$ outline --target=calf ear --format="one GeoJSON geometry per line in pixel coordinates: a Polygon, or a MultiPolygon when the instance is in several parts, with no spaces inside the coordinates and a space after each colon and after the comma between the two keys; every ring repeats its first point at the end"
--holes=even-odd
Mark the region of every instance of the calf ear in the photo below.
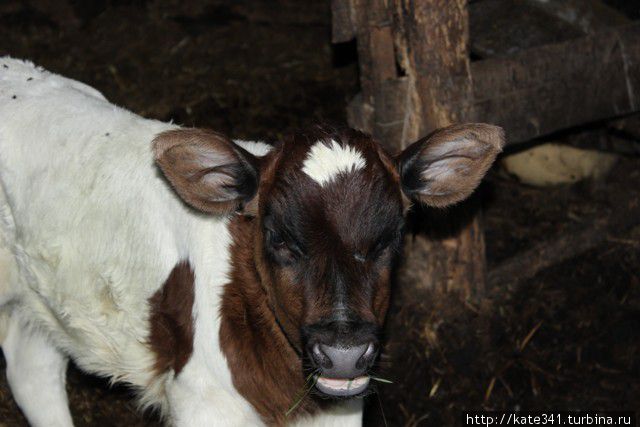
{"type": "Polygon", "coordinates": [[[409,197],[430,206],[443,207],[456,203],[468,197],[478,185],[504,145],[504,131],[498,126],[477,123],[469,124],[455,125],[440,129],[407,147],[398,157],[398,165],[403,191],[409,197]]]}
{"type": "Polygon", "coordinates": [[[166,177],[183,200],[198,210],[209,213],[227,213],[242,207],[254,197],[257,191],[259,176],[259,160],[223,135],[210,130],[196,129],[178,129],[160,133],[153,141],[153,149],[155,160],[166,177]]]}

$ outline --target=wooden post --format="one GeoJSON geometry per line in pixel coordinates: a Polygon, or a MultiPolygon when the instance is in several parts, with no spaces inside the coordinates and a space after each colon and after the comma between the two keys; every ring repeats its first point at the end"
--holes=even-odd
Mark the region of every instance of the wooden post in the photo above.
{"type": "MultiPolygon", "coordinates": [[[[369,132],[392,152],[398,152],[414,141],[436,129],[453,123],[466,121],[473,117],[470,107],[473,93],[468,51],[468,13],[466,0],[349,0],[348,10],[343,8],[340,15],[344,25],[351,25],[357,38],[362,93],[349,104],[348,113],[351,125],[369,132]]],[[[455,228],[456,233],[438,238],[423,232],[407,238],[400,278],[404,291],[413,294],[422,290],[435,290],[459,292],[465,298],[482,294],[485,281],[484,239],[478,215],[455,228]]],[[[454,217],[459,217],[457,208],[448,212],[454,217]]],[[[418,222],[427,222],[427,215],[421,215],[418,222]]],[[[417,226],[422,232],[429,227],[417,226]]]]}

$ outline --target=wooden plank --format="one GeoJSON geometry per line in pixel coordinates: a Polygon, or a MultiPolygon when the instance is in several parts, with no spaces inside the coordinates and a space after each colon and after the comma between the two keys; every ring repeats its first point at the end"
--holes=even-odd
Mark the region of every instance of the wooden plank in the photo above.
{"type": "MultiPolygon", "coordinates": [[[[328,19],[330,11],[325,2],[312,2],[301,8],[298,1],[294,0],[279,0],[275,8],[272,2],[264,1],[240,0],[234,0],[227,3],[231,13],[236,13],[244,18],[251,24],[258,23],[265,23],[271,25],[304,25],[325,26],[328,19]]],[[[199,8],[194,7],[194,3],[184,2],[186,4],[179,7],[188,16],[193,16],[195,11],[199,8]]],[[[203,2],[200,11],[195,16],[200,16],[207,13],[207,9],[206,2],[203,2]]],[[[56,5],[68,2],[61,1],[54,2],[56,5]]],[[[100,2],[86,2],[87,4],[100,2]]]]}
{"type": "Polygon", "coordinates": [[[505,58],[495,58],[472,63],[471,68],[474,81],[472,113],[473,120],[495,123],[504,127],[510,143],[525,141],[564,129],[637,111],[640,107],[640,23],[607,30],[575,40],[531,49],[505,58]]]}
{"type": "Polygon", "coordinates": [[[405,76],[400,78],[387,80],[382,84],[374,101],[374,120],[372,133],[375,139],[381,142],[384,147],[391,153],[397,153],[403,138],[403,133],[406,113],[408,90],[408,80],[405,76]]]}
{"type": "Polygon", "coordinates": [[[533,277],[542,270],[579,255],[606,242],[611,236],[620,237],[628,236],[629,231],[640,224],[640,201],[624,196],[615,196],[608,202],[612,209],[600,218],[590,222],[580,230],[573,230],[561,235],[551,237],[520,253],[516,254],[491,270],[488,275],[489,284],[493,289],[506,283],[519,284],[533,277]]]}
{"type": "MultiPolygon", "coordinates": [[[[383,125],[403,121],[405,116],[405,109],[407,100],[408,80],[405,76],[400,78],[387,80],[381,85],[380,90],[374,104],[375,116],[375,123],[383,125]]],[[[396,144],[399,146],[399,142],[396,144]]]]}
{"type": "Polygon", "coordinates": [[[373,80],[374,68],[371,49],[370,34],[370,28],[368,24],[368,20],[369,0],[354,0],[353,18],[357,31],[357,45],[360,79],[360,85],[362,96],[362,102],[372,105],[372,101],[374,96],[374,87],[373,80]]]}
{"type": "Polygon", "coordinates": [[[469,8],[470,16],[471,52],[479,57],[484,58],[510,55],[530,48],[568,40],[586,35],[586,33],[573,25],[558,17],[550,15],[547,11],[537,6],[537,0],[532,0],[533,4],[519,0],[486,0],[470,4],[469,8]]]}
{"type": "Polygon", "coordinates": [[[373,64],[373,76],[374,84],[378,86],[387,80],[396,78],[395,53],[391,26],[386,26],[372,26],[370,29],[370,40],[369,38],[371,56],[373,64]]]}
{"type": "Polygon", "coordinates": [[[350,126],[365,133],[372,134],[373,130],[373,116],[374,112],[372,106],[364,101],[362,92],[360,92],[354,96],[347,106],[347,118],[350,126]]]}
{"type": "Polygon", "coordinates": [[[553,139],[559,143],[572,146],[577,148],[593,150],[609,153],[619,154],[625,156],[640,156],[640,132],[632,130],[640,121],[639,115],[631,115],[621,119],[610,121],[605,128],[601,124],[596,127],[590,126],[583,130],[572,132],[553,139]]]}
{"type": "Polygon", "coordinates": [[[360,73],[360,84],[362,91],[363,101],[373,105],[375,95],[383,82],[396,77],[394,38],[391,25],[390,11],[386,0],[353,0],[353,16],[356,22],[357,32],[357,43],[360,73]]]}
{"type": "Polygon", "coordinates": [[[407,112],[404,146],[439,127],[460,121],[466,115],[466,107],[460,103],[471,99],[471,79],[469,65],[468,36],[468,13],[466,0],[425,0],[421,1],[395,0],[394,26],[400,58],[400,65],[405,71],[410,81],[411,111],[407,112]]]}
{"type": "MultiPolygon", "coordinates": [[[[395,8],[393,15],[396,46],[399,63],[406,75],[406,96],[401,99],[388,98],[387,128],[378,127],[378,132],[385,132],[387,138],[400,136],[398,149],[403,148],[417,139],[440,127],[469,118],[468,103],[472,95],[472,85],[468,45],[468,19],[467,0],[396,0],[391,2],[395,8]]],[[[435,290],[458,293],[465,297],[478,297],[484,292],[485,276],[484,241],[479,216],[463,222],[460,205],[448,211],[460,226],[443,238],[424,232],[429,219],[421,212],[416,212],[415,223],[418,233],[406,241],[402,267],[399,274],[405,288],[412,287],[414,296],[425,290],[435,290]]],[[[376,123],[382,123],[382,114],[376,110],[376,123]]],[[[396,141],[387,141],[389,146],[396,141]]]]}
{"type": "Polygon", "coordinates": [[[331,0],[332,24],[332,43],[341,43],[350,41],[355,37],[357,32],[356,23],[354,16],[354,4],[352,0],[331,0]]]}
{"type": "Polygon", "coordinates": [[[625,15],[610,7],[600,0],[556,0],[552,1],[544,0],[525,0],[525,2],[539,8],[552,15],[580,29],[585,33],[590,34],[609,28],[629,24],[630,20],[625,15]]]}

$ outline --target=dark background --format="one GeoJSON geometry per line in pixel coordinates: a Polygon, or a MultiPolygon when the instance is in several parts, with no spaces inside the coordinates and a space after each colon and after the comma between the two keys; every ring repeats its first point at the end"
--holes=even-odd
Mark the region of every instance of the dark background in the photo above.
{"type": "MultiPolygon", "coordinates": [[[[156,1],[7,0],[0,2],[0,54],[29,59],[50,70],[95,86],[112,102],[147,117],[216,129],[237,138],[272,139],[291,129],[322,119],[345,121],[345,105],[358,89],[358,69],[354,43],[331,46],[329,2],[313,0],[248,1],[156,1]]],[[[367,425],[420,425],[455,425],[462,410],[492,409],[637,410],[640,406],[640,227],[610,236],[599,246],[544,270],[525,283],[506,282],[489,290],[485,301],[475,305],[446,297],[427,298],[402,307],[393,307],[390,315],[396,319],[388,354],[383,361],[381,375],[395,383],[379,386],[379,394],[370,398],[367,425]]],[[[637,200],[640,193],[640,163],[637,156],[623,156],[605,179],[548,189],[526,187],[495,167],[480,190],[483,198],[488,268],[548,238],[571,234],[623,208],[619,200],[637,200]]],[[[71,368],[68,383],[72,412],[77,426],[136,426],[159,424],[153,414],[139,415],[126,387],[110,388],[107,382],[71,368]]],[[[4,377],[0,375],[0,426],[27,425],[12,399],[4,377]]],[[[631,2],[609,1],[636,20],[639,10],[631,2]]]]}

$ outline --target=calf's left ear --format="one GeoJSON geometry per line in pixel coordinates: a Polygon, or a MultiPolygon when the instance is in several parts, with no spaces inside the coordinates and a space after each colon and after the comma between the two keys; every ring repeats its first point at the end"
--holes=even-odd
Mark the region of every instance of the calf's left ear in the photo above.
{"type": "Polygon", "coordinates": [[[454,125],[440,129],[407,147],[397,158],[397,162],[403,191],[410,198],[432,207],[444,207],[458,202],[466,198],[474,191],[504,145],[505,140],[503,128],[487,124],[473,123],[469,124],[454,125]]]}
{"type": "Polygon", "coordinates": [[[160,133],[153,141],[153,149],[155,160],[168,180],[183,200],[193,207],[203,212],[218,214],[231,212],[244,206],[256,196],[259,178],[259,163],[258,159],[223,135],[213,131],[201,129],[177,129],[160,133]]]}

